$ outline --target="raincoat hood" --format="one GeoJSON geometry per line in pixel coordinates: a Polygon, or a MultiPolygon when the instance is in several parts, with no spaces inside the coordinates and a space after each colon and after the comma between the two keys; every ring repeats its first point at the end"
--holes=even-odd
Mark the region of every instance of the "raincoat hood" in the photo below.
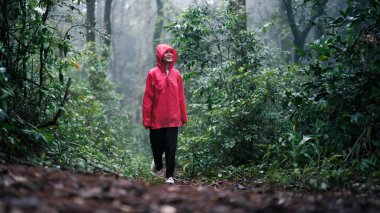
{"type": "Polygon", "coordinates": [[[165,51],[170,50],[174,51],[173,52],[173,59],[169,67],[169,69],[172,69],[178,57],[177,51],[172,47],[166,44],[158,44],[156,48],[156,53],[157,67],[164,72],[165,72],[165,66],[163,61],[162,60],[162,59],[164,55],[165,51]]]}

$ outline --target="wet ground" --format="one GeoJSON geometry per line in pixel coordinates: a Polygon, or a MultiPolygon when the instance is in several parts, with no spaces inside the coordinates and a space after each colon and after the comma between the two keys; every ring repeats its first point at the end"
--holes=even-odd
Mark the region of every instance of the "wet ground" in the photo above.
{"type": "Polygon", "coordinates": [[[10,212],[14,213],[25,212],[44,212],[48,213],[63,212],[94,212],[98,213],[117,212],[162,212],[166,213],[181,212],[213,212],[217,213],[242,212],[353,212],[380,212],[380,197],[374,193],[355,194],[347,192],[306,193],[250,187],[231,182],[216,182],[210,185],[195,183],[190,180],[177,179],[176,184],[172,185],[159,184],[153,185],[137,181],[133,181],[112,175],[88,174],[76,171],[41,167],[34,167],[23,165],[0,165],[0,212],[10,212]]]}

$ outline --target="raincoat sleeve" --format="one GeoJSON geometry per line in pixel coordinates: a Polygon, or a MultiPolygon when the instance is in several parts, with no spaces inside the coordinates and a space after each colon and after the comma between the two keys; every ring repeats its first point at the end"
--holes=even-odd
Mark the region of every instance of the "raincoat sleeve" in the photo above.
{"type": "Polygon", "coordinates": [[[187,117],[186,105],[185,101],[184,90],[183,83],[181,75],[178,75],[178,80],[179,98],[179,102],[181,117],[181,122],[184,124],[186,124],[188,120],[187,117]]]}
{"type": "Polygon", "coordinates": [[[153,99],[154,95],[153,86],[153,78],[151,74],[152,73],[148,73],[146,81],[146,86],[143,98],[142,114],[143,116],[143,126],[146,128],[151,128],[152,124],[152,115],[153,99]]]}

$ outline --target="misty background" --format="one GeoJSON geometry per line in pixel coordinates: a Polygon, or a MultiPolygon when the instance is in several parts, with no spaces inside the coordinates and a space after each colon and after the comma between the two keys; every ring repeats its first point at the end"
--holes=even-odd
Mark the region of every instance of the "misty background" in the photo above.
{"type": "MultiPolygon", "coordinates": [[[[171,43],[171,36],[165,28],[168,24],[175,22],[186,8],[199,4],[207,4],[212,7],[217,7],[222,6],[226,2],[217,0],[130,0],[111,0],[110,17],[111,29],[110,33],[111,38],[110,42],[109,73],[110,80],[115,84],[117,93],[121,94],[123,98],[122,104],[130,114],[134,123],[141,123],[141,107],[142,97],[144,90],[146,74],[151,67],[155,66],[155,57],[154,46],[158,43],[171,43]]],[[[284,56],[291,62],[293,61],[294,52],[292,50],[294,46],[292,33],[289,27],[288,21],[283,3],[279,0],[268,1],[258,0],[246,0],[247,22],[247,29],[265,34],[264,38],[266,45],[271,45],[283,52],[284,56]]],[[[99,29],[96,34],[96,42],[100,47],[104,42],[104,36],[106,32],[101,31],[106,28],[104,22],[105,0],[95,0],[95,29],[99,29]]],[[[79,27],[70,32],[75,39],[72,40],[78,51],[82,49],[85,42],[85,37],[84,28],[79,27]]],[[[324,10],[325,15],[335,16],[341,8],[345,7],[343,1],[329,1],[324,10]]],[[[322,19],[315,22],[320,22],[320,25],[315,25],[307,35],[306,40],[311,41],[317,39],[322,35],[320,32],[323,25],[322,19]]],[[[295,14],[300,24],[306,24],[309,16],[310,8],[299,7],[295,14]],[[301,19],[305,19],[303,23],[301,19]]],[[[78,21],[85,19],[87,11],[86,5],[81,5],[82,11],[82,16],[78,16],[78,21]]],[[[300,6],[303,1],[299,1],[300,6]]]]}

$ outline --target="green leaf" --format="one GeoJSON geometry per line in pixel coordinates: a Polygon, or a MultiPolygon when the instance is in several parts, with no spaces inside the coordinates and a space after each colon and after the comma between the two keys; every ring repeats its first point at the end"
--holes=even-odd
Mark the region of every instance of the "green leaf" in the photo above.
{"type": "Polygon", "coordinates": [[[304,144],[308,141],[314,138],[307,136],[303,136],[302,140],[300,141],[299,145],[303,145],[304,144]]]}

